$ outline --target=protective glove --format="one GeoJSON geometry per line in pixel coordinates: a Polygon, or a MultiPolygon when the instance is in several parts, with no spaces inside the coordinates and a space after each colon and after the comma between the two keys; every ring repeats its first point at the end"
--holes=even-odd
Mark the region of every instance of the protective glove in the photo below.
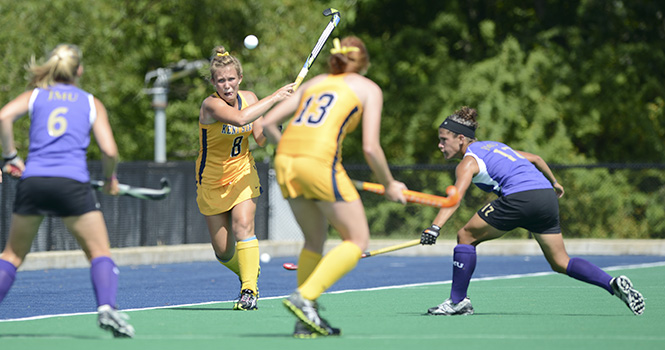
{"type": "Polygon", "coordinates": [[[12,176],[17,178],[21,176],[25,167],[24,163],[21,157],[19,157],[17,153],[16,153],[8,157],[3,157],[2,170],[3,172],[11,175],[12,176]]]}
{"type": "Polygon", "coordinates": [[[436,239],[437,239],[439,235],[440,227],[437,226],[433,224],[429,227],[422,231],[421,238],[421,242],[419,242],[423,245],[432,245],[436,243],[436,239]]]}

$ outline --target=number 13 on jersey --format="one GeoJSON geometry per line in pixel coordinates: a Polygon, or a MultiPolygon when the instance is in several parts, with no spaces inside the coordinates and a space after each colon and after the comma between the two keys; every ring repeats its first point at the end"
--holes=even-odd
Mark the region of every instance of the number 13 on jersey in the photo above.
{"type": "Polygon", "coordinates": [[[333,92],[326,92],[319,95],[312,95],[305,101],[301,111],[291,124],[295,125],[299,125],[303,124],[312,127],[317,127],[323,124],[330,111],[337,100],[337,95],[333,92]]]}

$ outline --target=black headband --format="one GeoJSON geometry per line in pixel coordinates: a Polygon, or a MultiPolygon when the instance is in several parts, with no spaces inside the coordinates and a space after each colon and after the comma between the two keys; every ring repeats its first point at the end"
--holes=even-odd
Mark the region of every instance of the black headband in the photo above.
{"type": "Polygon", "coordinates": [[[460,123],[453,120],[448,117],[438,128],[443,128],[448,130],[457,134],[461,134],[469,138],[475,139],[475,129],[469,126],[460,123]]]}

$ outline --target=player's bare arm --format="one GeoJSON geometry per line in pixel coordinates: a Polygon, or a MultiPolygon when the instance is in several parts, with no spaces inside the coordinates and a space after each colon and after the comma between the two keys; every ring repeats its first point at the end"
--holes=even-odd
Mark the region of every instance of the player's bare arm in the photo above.
{"type": "Polygon", "coordinates": [[[522,151],[515,151],[523,156],[530,162],[535,165],[538,170],[551,182],[559,198],[563,196],[565,191],[563,187],[556,179],[556,178],[547,164],[540,156],[530,153],[522,151]]]}

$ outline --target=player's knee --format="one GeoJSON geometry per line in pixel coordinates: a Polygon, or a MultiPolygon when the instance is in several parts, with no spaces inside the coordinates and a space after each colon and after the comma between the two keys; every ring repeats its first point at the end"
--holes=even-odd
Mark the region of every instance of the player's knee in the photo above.
{"type": "Polygon", "coordinates": [[[368,249],[369,245],[369,239],[359,238],[357,238],[350,241],[352,242],[358,246],[361,251],[365,251],[368,249]]]}
{"type": "Polygon", "coordinates": [[[231,260],[235,254],[235,250],[228,250],[223,252],[217,251],[215,251],[215,256],[220,263],[225,263],[231,260]]]}
{"type": "Polygon", "coordinates": [[[567,262],[565,262],[558,260],[551,260],[553,261],[548,261],[552,270],[555,272],[565,274],[567,273],[567,262]]]}
{"type": "Polygon", "coordinates": [[[566,268],[563,267],[559,265],[556,265],[552,264],[551,267],[553,271],[559,273],[566,274],[566,268]]]}
{"type": "Polygon", "coordinates": [[[465,228],[461,228],[457,233],[457,243],[460,244],[472,245],[476,246],[476,240],[470,231],[465,228]]]}
{"type": "Polygon", "coordinates": [[[233,222],[233,226],[232,229],[235,237],[238,241],[243,240],[251,237],[255,235],[254,230],[254,222],[238,222],[233,222]]]}

